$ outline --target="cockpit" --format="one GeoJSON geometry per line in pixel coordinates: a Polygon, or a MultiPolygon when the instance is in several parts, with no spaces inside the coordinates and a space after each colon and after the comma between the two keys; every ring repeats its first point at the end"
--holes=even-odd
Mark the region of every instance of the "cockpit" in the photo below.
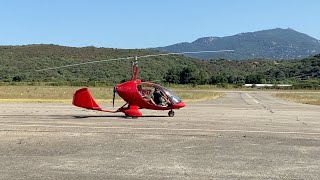
{"type": "Polygon", "coordinates": [[[168,97],[171,102],[171,103],[176,104],[180,103],[181,102],[181,98],[176,95],[175,93],[168,89],[164,87],[157,85],[156,86],[160,88],[162,92],[164,92],[167,97],[168,97]]]}
{"type": "Polygon", "coordinates": [[[138,90],[144,99],[146,101],[151,104],[153,104],[159,106],[164,106],[166,107],[171,106],[174,104],[178,104],[181,102],[181,98],[179,97],[174,93],[170,90],[166,88],[156,84],[144,82],[142,82],[142,83],[138,85],[138,90]]]}

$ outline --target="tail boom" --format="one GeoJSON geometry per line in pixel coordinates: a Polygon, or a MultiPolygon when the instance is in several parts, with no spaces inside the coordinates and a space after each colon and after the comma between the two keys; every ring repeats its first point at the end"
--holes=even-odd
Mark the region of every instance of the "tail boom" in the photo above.
{"type": "Polygon", "coordinates": [[[126,114],[128,116],[134,117],[138,117],[142,116],[142,114],[139,110],[139,107],[135,105],[132,105],[128,107],[124,107],[128,104],[127,103],[115,111],[109,110],[103,110],[97,103],[92,96],[90,90],[87,88],[83,88],[76,91],[73,97],[73,101],[72,104],[78,107],[84,108],[87,109],[100,111],[105,112],[112,112],[110,113],[122,112],[126,114]]]}

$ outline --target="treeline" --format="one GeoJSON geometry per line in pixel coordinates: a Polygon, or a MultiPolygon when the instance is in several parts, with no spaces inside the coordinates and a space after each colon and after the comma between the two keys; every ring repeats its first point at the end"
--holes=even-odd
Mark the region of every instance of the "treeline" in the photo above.
{"type": "MultiPolygon", "coordinates": [[[[119,49],[88,47],[81,48],[67,47],[52,45],[29,45],[27,46],[0,46],[0,82],[10,83],[27,82],[30,84],[35,84],[44,83],[48,85],[93,85],[100,86],[104,84],[113,84],[123,82],[129,80],[131,76],[130,60],[109,61],[97,63],[92,63],[84,65],[43,71],[35,71],[37,70],[60,66],[66,66],[72,64],[79,64],[95,61],[162,53],[158,51],[138,49],[119,49]]],[[[199,60],[179,55],[172,55],[168,56],[164,56],[143,58],[139,59],[139,78],[145,81],[149,81],[159,83],[186,84],[198,85],[209,84],[221,86],[241,86],[246,83],[249,84],[292,84],[296,87],[303,88],[315,88],[319,87],[320,75],[320,55],[316,55],[311,57],[300,60],[285,60],[277,61],[265,59],[259,59],[243,61],[232,61],[224,59],[199,60]]]]}
{"type": "Polygon", "coordinates": [[[198,66],[186,67],[182,69],[171,68],[164,77],[164,81],[168,83],[181,84],[210,84],[222,86],[230,85],[237,86],[241,86],[245,84],[292,84],[294,88],[319,88],[320,80],[320,55],[315,55],[315,56],[303,59],[304,60],[284,60],[280,61],[262,60],[238,61],[231,61],[222,59],[220,60],[215,60],[203,61],[198,64],[198,66]]]}
{"type": "MultiPolygon", "coordinates": [[[[0,46],[0,82],[52,82],[58,84],[69,84],[69,82],[77,82],[77,84],[95,82],[112,84],[122,82],[130,79],[131,75],[131,67],[130,69],[131,60],[127,60],[126,57],[141,56],[160,53],[160,51],[139,49],[116,49],[106,48],[86,47],[80,48],[59,46],[55,45],[29,45],[27,46],[0,46]],[[83,62],[88,64],[58,69],[39,71],[35,70],[71,65],[69,64],[82,64],[83,62]],[[117,61],[108,61],[96,63],[88,63],[94,61],[107,60],[117,58],[124,58],[117,61]]],[[[194,64],[194,59],[181,56],[159,56],[139,59],[139,64],[140,70],[139,77],[146,81],[150,81],[163,82],[163,77],[171,67],[181,68],[194,64]]]]}

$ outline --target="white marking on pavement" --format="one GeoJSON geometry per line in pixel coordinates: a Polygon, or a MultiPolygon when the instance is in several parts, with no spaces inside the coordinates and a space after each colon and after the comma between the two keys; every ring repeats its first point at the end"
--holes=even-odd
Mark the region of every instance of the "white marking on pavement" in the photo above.
{"type": "Polygon", "coordinates": [[[247,96],[255,102],[255,103],[260,104],[260,102],[258,101],[250,95],[247,93],[246,94],[247,96]]]}

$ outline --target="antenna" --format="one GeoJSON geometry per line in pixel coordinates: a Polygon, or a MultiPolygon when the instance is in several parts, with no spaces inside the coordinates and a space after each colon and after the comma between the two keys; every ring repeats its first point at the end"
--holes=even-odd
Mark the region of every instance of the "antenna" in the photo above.
{"type": "Polygon", "coordinates": [[[138,58],[156,57],[159,56],[178,55],[186,54],[190,54],[209,53],[213,53],[228,52],[232,52],[235,50],[216,50],[212,51],[199,51],[181,52],[168,53],[158,54],[154,54],[141,56],[129,57],[120,58],[101,60],[91,61],[87,62],[72,64],[61,66],[54,67],[41,69],[35,70],[37,72],[45,71],[49,70],[53,70],[62,68],[78,66],[82,65],[91,64],[95,63],[112,61],[123,60],[133,59],[134,58],[133,64],[134,66],[138,66],[138,58]]]}

